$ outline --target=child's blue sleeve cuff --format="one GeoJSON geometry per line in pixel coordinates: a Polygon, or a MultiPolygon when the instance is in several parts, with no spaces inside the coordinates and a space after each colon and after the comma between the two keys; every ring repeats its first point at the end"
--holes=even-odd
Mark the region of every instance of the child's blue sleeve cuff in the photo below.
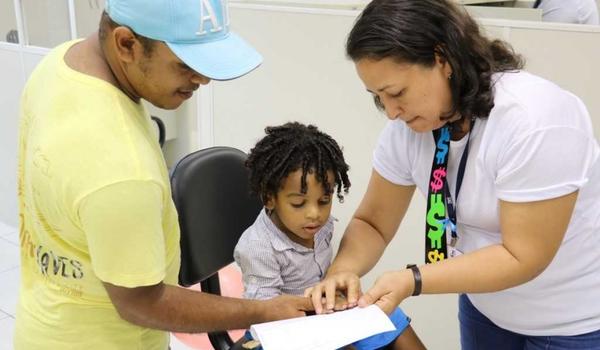
{"type": "Polygon", "coordinates": [[[380,333],[353,343],[357,350],[372,350],[381,348],[389,344],[395,340],[406,328],[410,322],[410,318],[408,318],[400,308],[396,308],[396,309],[389,317],[392,322],[396,328],[396,330],[388,332],[380,333]]]}

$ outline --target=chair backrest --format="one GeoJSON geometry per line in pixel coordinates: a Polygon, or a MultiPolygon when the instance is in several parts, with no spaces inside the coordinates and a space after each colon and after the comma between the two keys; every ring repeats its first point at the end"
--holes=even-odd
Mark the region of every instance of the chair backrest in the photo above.
{"type": "Polygon", "coordinates": [[[197,151],[188,155],[178,162],[171,174],[171,182],[173,199],[178,212],[181,235],[181,267],[179,277],[180,286],[189,286],[206,280],[227,265],[233,262],[233,251],[241,234],[253,223],[262,207],[261,201],[255,196],[250,195],[248,183],[248,173],[245,166],[246,154],[234,148],[226,147],[215,147],[197,151]]]}

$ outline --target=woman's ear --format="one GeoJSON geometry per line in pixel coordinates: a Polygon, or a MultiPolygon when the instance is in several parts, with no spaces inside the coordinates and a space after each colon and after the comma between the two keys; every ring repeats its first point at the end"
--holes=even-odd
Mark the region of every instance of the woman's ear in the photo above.
{"type": "Polygon", "coordinates": [[[452,75],[453,72],[452,67],[447,59],[443,54],[441,48],[437,47],[434,54],[435,56],[435,62],[436,66],[440,67],[444,76],[449,79],[451,79],[452,75]]]}

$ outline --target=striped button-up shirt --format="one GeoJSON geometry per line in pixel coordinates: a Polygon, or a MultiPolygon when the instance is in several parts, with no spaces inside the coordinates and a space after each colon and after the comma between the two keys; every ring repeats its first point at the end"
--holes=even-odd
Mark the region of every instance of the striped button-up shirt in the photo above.
{"type": "Polygon", "coordinates": [[[253,224],[243,234],[237,244],[234,253],[234,258],[242,270],[244,289],[244,298],[255,299],[269,299],[282,294],[302,295],[305,289],[314,285],[320,281],[329,267],[332,257],[331,242],[334,218],[330,216],[327,222],[317,233],[314,238],[314,248],[307,248],[293,241],[274,224],[263,209],[253,224]]]}

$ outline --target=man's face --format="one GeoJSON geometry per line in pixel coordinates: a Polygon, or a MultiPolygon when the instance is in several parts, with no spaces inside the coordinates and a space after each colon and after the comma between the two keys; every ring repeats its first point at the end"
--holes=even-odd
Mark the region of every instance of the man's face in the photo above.
{"type": "Polygon", "coordinates": [[[137,56],[136,62],[130,66],[128,70],[129,80],[136,91],[137,95],[160,108],[167,109],[174,109],[178,107],[186,100],[192,97],[194,91],[201,85],[205,85],[209,83],[210,79],[194,71],[179,59],[169,48],[164,42],[156,42],[152,50],[148,53],[143,53],[137,56]]]}

